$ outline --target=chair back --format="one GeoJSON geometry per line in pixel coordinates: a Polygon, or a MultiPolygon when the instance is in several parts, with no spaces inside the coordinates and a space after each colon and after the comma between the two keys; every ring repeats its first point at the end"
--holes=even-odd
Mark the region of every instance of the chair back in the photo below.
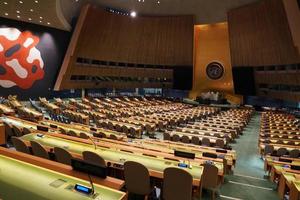
{"type": "Polygon", "coordinates": [[[11,139],[13,144],[17,151],[25,153],[30,154],[30,151],[28,147],[24,142],[24,141],[16,137],[12,137],[11,139]]]}
{"type": "Polygon", "coordinates": [[[97,154],[93,152],[87,151],[85,151],[81,154],[83,155],[83,159],[88,162],[95,165],[102,166],[102,167],[106,166],[105,160],[100,156],[97,154]]]}
{"type": "Polygon", "coordinates": [[[287,154],[287,149],[285,148],[279,148],[277,151],[277,156],[282,156],[286,154],[287,154]]]}
{"type": "Polygon", "coordinates": [[[201,144],[203,146],[210,146],[210,142],[209,138],[204,137],[203,139],[202,137],[201,144]]]}
{"type": "Polygon", "coordinates": [[[192,198],[192,187],[193,179],[191,175],[186,171],[182,169],[176,168],[170,167],[172,168],[167,168],[164,170],[163,189],[163,199],[166,200],[191,200],[192,198]]]}
{"type": "Polygon", "coordinates": [[[47,151],[42,145],[35,141],[30,141],[32,149],[32,151],[34,155],[42,158],[49,159],[49,155],[47,151]]]}
{"type": "Polygon", "coordinates": [[[289,156],[292,158],[298,158],[300,153],[300,151],[298,149],[294,149],[289,152],[289,156]]]}
{"type": "Polygon", "coordinates": [[[129,193],[130,193],[141,195],[147,195],[151,192],[150,179],[149,173],[147,168],[143,165],[139,163],[131,161],[128,161],[124,163],[124,172],[126,189],[127,189],[129,193]]]}
{"type": "Polygon", "coordinates": [[[113,134],[110,134],[109,139],[116,140],[117,140],[117,136],[113,134]]]}
{"type": "Polygon", "coordinates": [[[69,130],[71,131],[68,131],[68,135],[70,136],[77,137],[77,135],[73,130],[69,130]]]}
{"type": "Polygon", "coordinates": [[[274,150],[274,147],[271,145],[265,145],[264,151],[264,155],[272,154],[274,150]]]}
{"type": "Polygon", "coordinates": [[[56,161],[67,165],[71,165],[71,163],[72,155],[66,150],[62,148],[58,147],[54,147],[54,150],[56,161]]]}
{"type": "Polygon", "coordinates": [[[84,139],[88,139],[89,137],[86,133],[80,132],[80,138],[84,139]]]}
{"type": "Polygon", "coordinates": [[[14,131],[14,136],[21,137],[23,135],[22,131],[18,126],[12,125],[13,133],[14,131]]]}
{"type": "Polygon", "coordinates": [[[180,136],[176,134],[175,134],[173,135],[172,136],[172,141],[176,142],[180,141],[180,136]]]}
{"type": "Polygon", "coordinates": [[[163,139],[166,140],[171,140],[171,137],[169,133],[168,132],[164,132],[163,135],[163,139]]]}
{"type": "Polygon", "coordinates": [[[181,137],[181,141],[184,143],[190,143],[190,141],[189,137],[184,135],[184,136],[181,137]]]}
{"type": "Polygon", "coordinates": [[[199,137],[193,136],[192,135],[191,143],[196,145],[200,145],[199,144],[200,140],[199,142],[199,137]]]}
{"type": "Polygon", "coordinates": [[[223,148],[224,148],[225,144],[224,145],[224,140],[220,139],[217,139],[216,142],[216,147],[223,148]]]}
{"type": "Polygon", "coordinates": [[[12,137],[14,134],[12,127],[13,126],[8,123],[4,122],[5,128],[5,132],[7,137],[12,137]]]}
{"type": "Polygon", "coordinates": [[[202,187],[202,188],[209,189],[216,188],[218,185],[218,168],[215,166],[211,164],[205,164],[203,165],[204,167],[201,181],[202,187]]]}

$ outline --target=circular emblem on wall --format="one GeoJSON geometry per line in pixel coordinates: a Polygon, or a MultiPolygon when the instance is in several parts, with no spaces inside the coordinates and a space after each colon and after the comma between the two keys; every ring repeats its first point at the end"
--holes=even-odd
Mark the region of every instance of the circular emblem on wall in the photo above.
{"type": "Polygon", "coordinates": [[[206,68],[206,73],[209,78],[214,80],[218,80],[219,79],[223,76],[224,72],[224,68],[221,63],[216,62],[212,62],[208,64],[206,68]]]}

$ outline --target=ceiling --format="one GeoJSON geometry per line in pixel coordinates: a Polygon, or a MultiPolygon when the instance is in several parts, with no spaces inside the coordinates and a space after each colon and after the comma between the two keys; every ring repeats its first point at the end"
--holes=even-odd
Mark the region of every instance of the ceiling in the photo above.
{"type": "Polygon", "coordinates": [[[136,11],[138,15],[189,15],[191,14],[195,16],[195,24],[204,24],[221,22],[226,21],[226,14],[228,10],[245,5],[259,0],[0,0],[0,16],[3,17],[52,27],[64,30],[70,30],[72,18],[78,16],[81,6],[87,3],[90,3],[104,7],[108,7],[128,12],[132,11],[136,11]]]}

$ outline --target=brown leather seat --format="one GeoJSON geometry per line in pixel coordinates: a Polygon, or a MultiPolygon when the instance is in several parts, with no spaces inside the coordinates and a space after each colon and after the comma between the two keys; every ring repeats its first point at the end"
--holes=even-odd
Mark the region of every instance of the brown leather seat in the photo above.
{"type": "Polygon", "coordinates": [[[201,145],[204,146],[210,146],[210,139],[205,137],[203,137],[201,141],[201,145]]]}
{"type": "Polygon", "coordinates": [[[189,137],[184,135],[184,136],[181,137],[181,141],[184,143],[190,143],[190,141],[189,137]]]}
{"type": "Polygon", "coordinates": [[[23,134],[21,128],[17,127],[19,126],[12,125],[12,129],[13,129],[14,136],[19,137],[21,137],[23,134]]]}
{"type": "Polygon", "coordinates": [[[172,137],[172,141],[176,142],[180,141],[180,136],[176,134],[173,134],[172,137]]]}
{"type": "Polygon", "coordinates": [[[20,139],[16,137],[12,137],[12,139],[11,139],[13,144],[17,151],[25,153],[30,154],[30,151],[28,147],[23,140],[20,139]]]}
{"type": "Polygon", "coordinates": [[[85,151],[81,154],[83,155],[83,159],[88,162],[95,165],[102,166],[106,166],[105,160],[100,156],[97,154],[93,152],[87,151],[85,151]]]}
{"type": "Polygon", "coordinates": [[[182,169],[176,168],[170,167],[172,168],[167,168],[164,170],[163,189],[163,199],[166,200],[191,200],[192,198],[192,187],[193,179],[191,175],[186,171],[182,169]]]}
{"type": "Polygon", "coordinates": [[[219,148],[224,148],[225,147],[224,140],[220,139],[217,139],[216,141],[216,145],[215,146],[219,148]]]}
{"type": "Polygon", "coordinates": [[[200,139],[199,141],[199,137],[193,136],[191,140],[191,143],[197,145],[199,145],[200,139]]]}
{"type": "Polygon", "coordinates": [[[72,155],[66,150],[62,148],[56,147],[54,147],[54,150],[56,161],[67,165],[71,165],[71,163],[72,155]]]}
{"type": "Polygon", "coordinates": [[[86,133],[80,132],[80,138],[84,139],[88,139],[89,137],[86,133]]]}
{"type": "Polygon", "coordinates": [[[30,141],[32,149],[33,155],[37,156],[42,158],[49,159],[49,155],[47,151],[42,145],[35,141],[30,141]]]}
{"type": "Polygon", "coordinates": [[[215,200],[215,193],[219,186],[218,179],[218,169],[216,166],[209,164],[205,164],[203,165],[204,167],[201,181],[200,188],[200,198],[202,195],[202,188],[207,189],[212,191],[212,197],[211,199],[215,200]]]}
{"type": "Polygon", "coordinates": [[[149,173],[147,168],[143,165],[139,163],[131,161],[128,161],[124,163],[124,172],[126,189],[127,189],[129,193],[131,193],[139,195],[147,195],[151,192],[150,179],[149,173]]]}

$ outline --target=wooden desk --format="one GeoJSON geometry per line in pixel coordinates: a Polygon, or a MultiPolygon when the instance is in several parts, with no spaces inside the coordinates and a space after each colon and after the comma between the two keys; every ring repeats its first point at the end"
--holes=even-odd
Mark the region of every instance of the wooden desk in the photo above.
{"type": "Polygon", "coordinates": [[[5,145],[6,144],[6,140],[5,125],[4,124],[0,122],[0,145],[5,145]]]}
{"type": "MultiPolygon", "coordinates": [[[[83,184],[88,184],[88,176],[86,174],[72,170],[72,167],[52,161],[33,156],[15,151],[9,150],[4,148],[0,148],[0,152],[1,172],[3,173],[0,178],[1,179],[0,183],[1,187],[0,188],[1,195],[6,199],[18,199],[22,198],[21,196],[25,197],[31,200],[47,199],[52,200],[63,199],[82,200],[91,198],[78,193],[69,191],[65,189],[68,184],[74,184],[78,183],[83,184]],[[52,187],[48,185],[57,179],[61,179],[67,181],[63,187],[52,187]],[[38,177],[36,180],[31,178],[38,177]],[[17,171],[17,175],[13,173],[17,171]]],[[[106,200],[121,200],[125,199],[126,193],[118,191],[124,184],[124,181],[109,177],[105,179],[101,179],[93,176],[93,181],[95,184],[95,191],[101,195],[101,199],[106,200]]]]}
{"type": "Polygon", "coordinates": [[[289,200],[299,200],[300,196],[300,180],[299,180],[292,182],[290,189],[290,196],[289,200]]]}
{"type": "Polygon", "coordinates": [[[15,111],[9,107],[3,104],[0,104],[0,113],[2,113],[6,115],[14,115],[15,113],[15,111]]]}
{"type": "MultiPolygon", "coordinates": [[[[81,142],[74,141],[63,139],[56,137],[48,135],[41,138],[34,137],[33,133],[28,135],[22,136],[21,140],[30,141],[32,140],[37,141],[41,144],[49,148],[53,148],[54,146],[58,146],[63,148],[66,147],[68,151],[72,153],[73,156],[81,158],[82,151],[91,151],[96,153],[100,155],[104,158],[108,165],[119,170],[123,170],[123,166],[124,162],[129,160],[143,163],[148,169],[151,176],[159,178],[162,178],[164,169],[168,167],[178,167],[178,161],[168,160],[170,159],[164,159],[157,157],[142,155],[136,152],[131,152],[119,150],[113,147],[109,148],[101,146],[97,146],[97,148],[95,151],[94,145],[81,142]]],[[[194,185],[199,186],[203,168],[200,163],[192,162],[192,169],[186,168],[181,168],[187,171],[193,176],[194,180],[194,185]]],[[[215,163],[222,174],[222,170],[223,164],[219,163],[215,163]]]]}

